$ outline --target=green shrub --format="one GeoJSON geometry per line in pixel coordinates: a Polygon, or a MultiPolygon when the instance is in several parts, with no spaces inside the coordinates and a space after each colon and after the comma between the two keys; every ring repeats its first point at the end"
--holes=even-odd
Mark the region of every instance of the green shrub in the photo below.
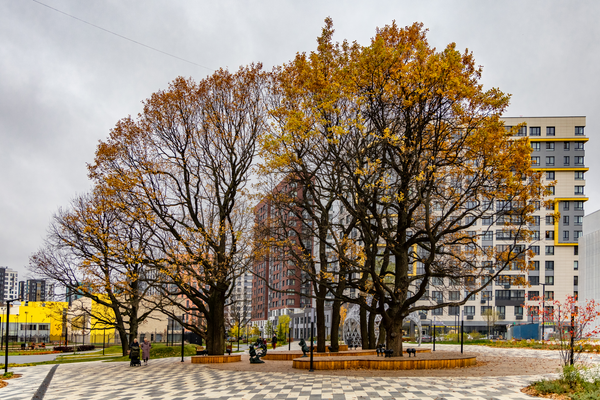
{"type": "Polygon", "coordinates": [[[2,377],[5,378],[11,378],[13,376],[13,372],[7,372],[3,374],[2,377]]]}
{"type": "Polygon", "coordinates": [[[560,380],[542,380],[534,383],[533,386],[536,390],[542,394],[548,394],[552,393],[559,394],[567,393],[570,389],[560,380]]]}
{"type": "Polygon", "coordinates": [[[572,394],[571,397],[574,400],[600,400],[600,390],[596,390],[588,392],[576,393],[572,394]]]}

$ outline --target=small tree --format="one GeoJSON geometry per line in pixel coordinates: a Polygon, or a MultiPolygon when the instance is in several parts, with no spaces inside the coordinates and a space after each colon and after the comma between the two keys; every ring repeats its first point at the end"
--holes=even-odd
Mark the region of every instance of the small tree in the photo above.
{"type": "Polygon", "coordinates": [[[568,295],[564,301],[535,299],[539,302],[540,308],[540,319],[544,322],[550,322],[554,324],[560,350],[560,358],[564,366],[573,365],[578,361],[583,350],[583,345],[600,333],[600,329],[594,323],[600,315],[600,304],[595,302],[595,300],[587,300],[584,305],[578,303],[577,297],[568,295]]]}
{"type": "Polygon", "coordinates": [[[273,333],[273,326],[270,320],[268,320],[265,325],[264,328],[264,336],[267,337],[271,336],[273,333]]]}
{"type": "Polygon", "coordinates": [[[251,329],[251,335],[254,336],[259,336],[260,334],[260,330],[257,325],[253,325],[251,329]]]}
{"type": "Polygon", "coordinates": [[[499,315],[497,311],[491,308],[489,308],[484,311],[482,315],[484,319],[487,323],[488,330],[487,334],[489,339],[490,331],[495,325],[498,320],[499,315]]]}
{"type": "Polygon", "coordinates": [[[289,331],[289,327],[290,317],[287,315],[283,315],[279,317],[277,329],[277,337],[278,341],[283,342],[285,342],[287,338],[289,331]]]}

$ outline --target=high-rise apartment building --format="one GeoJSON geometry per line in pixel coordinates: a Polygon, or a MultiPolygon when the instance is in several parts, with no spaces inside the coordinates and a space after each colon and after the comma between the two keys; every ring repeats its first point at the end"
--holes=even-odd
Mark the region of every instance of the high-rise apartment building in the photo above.
{"type": "MultiPolygon", "coordinates": [[[[580,304],[582,305],[591,300],[598,302],[600,298],[600,211],[596,211],[584,217],[583,231],[583,235],[579,240],[580,251],[579,274],[581,282],[579,294],[580,304]]],[[[600,321],[593,321],[589,328],[589,332],[597,331],[600,326],[600,321]]],[[[596,333],[595,337],[600,336],[596,333]]]]}
{"type": "Polygon", "coordinates": [[[7,267],[0,267],[0,302],[3,302],[7,300],[16,299],[18,296],[18,272],[7,267]]]}
{"type": "MultiPolygon", "coordinates": [[[[471,298],[464,306],[443,308],[420,314],[426,327],[435,317],[437,326],[454,326],[462,312],[465,319],[465,330],[487,332],[487,326],[490,322],[489,311],[495,312],[493,318],[494,332],[503,333],[508,325],[530,321],[538,321],[535,312],[528,313],[527,306],[537,306],[538,302],[529,299],[540,298],[564,300],[567,295],[578,295],[579,287],[579,253],[578,240],[582,235],[585,203],[588,199],[585,193],[585,177],[588,169],[585,162],[585,143],[589,140],[585,135],[586,117],[512,117],[503,119],[507,129],[524,124],[518,131],[517,137],[528,136],[532,149],[532,169],[542,172],[544,183],[551,186],[551,207],[541,206],[535,214],[535,222],[528,228],[534,231],[532,247],[535,255],[532,259],[534,269],[525,272],[529,287],[511,284],[510,276],[523,275],[523,271],[506,270],[479,294],[471,298]]],[[[473,228],[491,233],[481,237],[483,246],[502,246],[503,226],[489,227],[484,218],[473,228]]],[[[461,292],[449,289],[444,292],[431,291],[431,298],[461,299],[461,292]]],[[[503,224],[498,220],[497,225],[503,224]]]]}
{"type": "Polygon", "coordinates": [[[54,294],[54,289],[53,285],[45,280],[37,279],[32,279],[25,281],[20,281],[18,287],[19,297],[25,301],[33,301],[42,302],[51,300],[51,299],[54,294]]]}
{"type": "MultiPolygon", "coordinates": [[[[311,304],[310,297],[304,296],[309,294],[310,285],[303,277],[303,273],[297,265],[297,261],[283,249],[277,246],[260,249],[252,267],[253,272],[252,287],[252,305],[251,312],[253,324],[258,326],[262,329],[269,318],[275,324],[280,315],[291,315],[298,313],[311,304]]],[[[267,234],[271,234],[281,236],[273,239],[285,239],[292,243],[298,243],[301,239],[298,234],[302,229],[302,218],[296,213],[286,210],[278,209],[267,199],[263,199],[255,208],[255,224],[260,227],[268,230],[274,221],[279,228],[267,234]]],[[[287,193],[293,196],[302,196],[302,191],[297,189],[294,183],[288,183],[284,180],[276,187],[274,191],[287,193]]],[[[312,249],[312,241],[308,239],[305,243],[306,248],[312,249]]]]}

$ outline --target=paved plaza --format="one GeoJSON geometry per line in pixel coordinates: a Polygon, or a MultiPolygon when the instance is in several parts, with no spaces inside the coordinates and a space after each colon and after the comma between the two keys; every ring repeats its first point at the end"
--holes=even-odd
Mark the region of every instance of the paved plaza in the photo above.
{"type": "MultiPolygon", "coordinates": [[[[181,400],[204,399],[285,399],[422,399],[527,399],[532,398],[519,391],[531,381],[556,375],[537,375],[475,378],[471,377],[449,378],[420,377],[402,378],[351,377],[301,373],[297,374],[274,373],[268,375],[254,372],[224,371],[209,368],[203,365],[191,364],[189,358],[183,363],[178,358],[152,360],[146,367],[130,368],[127,363],[110,363],[96,362],[65,364],[58,366],[43,398],[48,400],[69,399],[109,400],[118,399],[150,399],[181,400]]],[[[17,373],[23,374],[22,378],[11,380],[8,387],[0,390],[1,400],[32,399],[53,365],[12,369],[17,373]]],[[[557,358],[558,352],[517,349],[499,349],[477,346],[469,346],[468,351],[483,354],[514,357],[557,358]]],[[[440,350],[459,350],[459,346],[439,346],[440,350]]],[[[600,357],[594,356],[587,361],[600,362],[600,357]]]]}

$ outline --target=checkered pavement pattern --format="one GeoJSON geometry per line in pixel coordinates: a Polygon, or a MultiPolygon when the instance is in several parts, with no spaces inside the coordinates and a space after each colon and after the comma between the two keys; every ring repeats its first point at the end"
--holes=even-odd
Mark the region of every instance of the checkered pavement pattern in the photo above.
{"type": "MultiPolygon", "coordinates": [[[[59,366],[43,400],[113,400],[117,399],[156,400],[235,399],[301,399],[305,400],[328,399],[340,400],[377,399],[529,399],[533,398],[520,392],[529,382],[554,375],[465,378],[440,378],[428,377],[392,378],[354,377],[302,374],[290,374],[276,373],[266,376],[262,373],[217,370],[190,363],[189,358],[182,364],[178,358],[151,360],[150,365],[131,369],[128,363],[109,363],[97,362],[65,364],[59,366]]],[[[16,373],[22,373],[23,377],[10,382],[9,386],[0,391],[0,398],[4,400],[31,399],[52,366],[14,368],[16,373]]],[[[515,349],[498,349],[479,346],[469,346],[468,351],[496,355],[557,358],[556,352],[515,349]]],[[[451,346],[439,346],[440,350],[457,350],[451,346]]]]}

